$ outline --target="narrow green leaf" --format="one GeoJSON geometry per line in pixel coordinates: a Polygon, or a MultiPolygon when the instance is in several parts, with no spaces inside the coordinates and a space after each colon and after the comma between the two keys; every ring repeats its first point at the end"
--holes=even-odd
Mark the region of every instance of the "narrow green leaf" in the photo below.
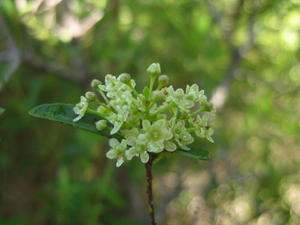
{"type": "Polygon", "coordinates": [[[199,149],[193,148],[192,149],[188,151],[184,150],[179,150],[178,152],[183,155],[189,157],[196,159],[206,160],[210,158],[210,155],[208,151],[206,150],[199,149]]]}
{"type": "Polygon", "coordinates": [[[5,111],[5,109],[1,107],[0,108],[0,115],[4,113],[5,111]]]}
{"type": "MultiPolygon", "coordinates": [[[[67,104],[56,103],[52,104],[46,104],[40,105],[35,107],[29,111],[29,114],[34,117],[44,119],[60,122],[71,125],[77,128],[78,128],[107,137],[112,137],[109,132],[108,130],[104,131],[98,131],[95,126],[95,122],[103,118],[97,115],[91,114],[87,114],[80,120],[76,122],[73,122],[73,120],[76,116],[73,111],[73,109],[74,105],[70,104],[67,104]]],[[[117,134],[112,136],[118,138],[117,134]]]]}

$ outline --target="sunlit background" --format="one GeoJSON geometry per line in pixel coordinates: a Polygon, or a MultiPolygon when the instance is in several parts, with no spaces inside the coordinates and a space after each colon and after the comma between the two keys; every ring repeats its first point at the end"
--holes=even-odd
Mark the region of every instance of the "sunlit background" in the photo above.
{"type": "Polygon", "coordinates": [[[146,205],[144,167],[140,162],[134,161],[119,169],[115,168],[114,163],[106,159],[107,139],[60,124],[31,118],[27,113],[30,108],[38,104],[59,102],[76,103],[93,78],[103,79],[106,73],[117,74],[128,71],[136,80],[140,89],[149,81],[145,70],[150,63],[160,61],[163,73],[168,74],[176,89],[195,82],[204,89],[218,111],[214,145],[204,141],[198,142],[198,147],[211,151],[211,159],[207,161],[196,161],[174,155],[155,163],[154,176],[155,203],[159,225],[300,225],[300,37],[300,0],[77,0],[1,0],[0,5],[0,107],[7,109],[0,117],[0,225],[148,225],[146,205]]]}

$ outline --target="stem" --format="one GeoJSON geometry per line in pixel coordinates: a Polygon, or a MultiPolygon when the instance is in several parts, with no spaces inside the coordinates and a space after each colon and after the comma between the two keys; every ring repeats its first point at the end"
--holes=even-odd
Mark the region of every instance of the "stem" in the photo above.
{"type": "Polygon", "coordinates": [[[154,84],[156,80],[157,76],[155,76],[151,75],[150,79],[150,83],[149,87],[150,91],[150,97],[152,95],[152,91],[154,86],[154,84]]]}
{"type": "Polygon", "coordinates": [[[153,199],[152,181],[152,167],[153,159],[151,155],[150,156],[149,160],[145,165],[147,181],[147,188],[148,206],[148,210],[149,214],[150,222],[151,225],[157,225],[156,221],[155,220],[155,215],[153,199]]]}

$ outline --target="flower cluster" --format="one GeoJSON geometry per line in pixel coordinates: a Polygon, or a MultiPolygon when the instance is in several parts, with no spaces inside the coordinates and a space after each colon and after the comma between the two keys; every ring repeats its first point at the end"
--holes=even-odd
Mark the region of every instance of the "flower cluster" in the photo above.
{"type": "Polygon", "coordinates": [[[161,74],[160,64],[154,63],[148,67],[147,71],[150,76],[150,86],[144,88],[142,93],[138,93],[135,88],[136,84],[129,74],[124,73],[116,77],[110,74],[106,75],[104,83],[96,79],[91,82],[91,86],[96,92],[87,92],[85,96],[81,96],[81,101],[74,107],[74,111],[77,116],[74,121],[80,120],[87,113],[96,114],[104,118],[95,123],[96,129],[101,130],[109,129],[112,135],[118,133],[121,139],[111,138],[109,141],[110,149],[106,155],[109,159],[117,159],[117,167],[121,166],[126,160],[130,160],[135,157],[139,157],[143,163],[148,162],[150,153],[159,153],[165,150],[171,152],[178,150],[176,149],[189,150],[189,145],[194,142],[194,136],[201,137],[213,142],[212,136],[213,132],[212,124],[215,113],[211,103],[208,102],[203,90],[199,90],[198,84],[188,85],[185,90],[180,88],[175,90],[172,85],[168,86],[168,76],[161,74]]]}

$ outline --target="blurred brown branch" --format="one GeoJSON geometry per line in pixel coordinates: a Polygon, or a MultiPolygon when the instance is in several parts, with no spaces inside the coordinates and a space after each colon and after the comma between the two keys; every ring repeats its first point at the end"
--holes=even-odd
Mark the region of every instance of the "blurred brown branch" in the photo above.
{"type": "MultiPolygon", "coordinates": [[[[251,50],[255,43],[255,35],[254,28],[255,14],[257,9],[255,1],[251,1],[251,11],[248,16],[246,21],[247,33],[247,37],[244,43],[238,46],[234,42],[233,37],[239,20],[241,19],[243,6],[246,0],[238,0],[234,9],[235,9],[231,15],[229,19],[230,23],[224,25],[224,15],[219,12],[211,0],[206,1],[211,14],[211,15],[215,22],[221,29],[223,38],[228,48],[230,56],[230,61],[221,81],[213,93],[211,101],[217,110],[221,110],[224,106],[227,100],[230,88],[234,80],[237,73],[240,69],[240,66],[243,58],[248,51],[251,50]]],[[[217,174],[216,165],[223,164],[230,179],[240,179],[240,174],[233,162],[229,156],[228,149],[227,145],[219,141],[219,149],[213,160],[210,161],[208,165],[208,169],[210,176],[210,183],[218,182],[217,174]]],[[[210,219],[212,224],[215,223],[216,213],[214,210],[210,210],[212,214],[211,213],[210,219]]]]}
{"type": "Polygon", "coordinates": [[[224,16],[214,5],[212,0],[206,0],[208,8],[209,8],[211,15],[215,22],[221,29],[223,38],[226,43],[229,50],[230,58],[230,62],[227,68],[227,70],[222,79],[219,86],[217,86],[212,96],[212,102],[216,109],[222,109],[227,99],[229,89],[239,69],[241,61],[244,55],[253,47],[255,38],[254,27],[254,17],[256,8],[253,3],[252,11],[249,15],[247,21],[247,40],[240,46],[236,46],[232,38],[234,34],[238,22],[242,14],[243,6],[245,2],[244,0],[238,0],[236,4],[235,9],[231,16],[229,20],[229,24],[224,24],[224,16]]]}
{"type": "Polygon", "coordinates": [[[23,62],[39,71],[50,73],[52,73],[64,79],[67,79],[77,84],[84,83],[85,81],[84,75],[79,71],[69,67],[56,61],[47,61],[31,52],[26,52],[23,56],[23,62]]]}
{"type": "MultiPolygon", "coordinates": [[[[8,63],[8,65],[3,75],[3,81],[6,82],[10,79],[14,72],[16,71],[20,64],[20,54],[17,47],[15,42],[2,16],[0,14],[0,29],[4,39],[5,44],[7,49],[4,51],[0,53],[0,61],[3,61],[8,63]]],[[[3,85],[1,81],[0,86],[0,91],[3,85]]]]}

